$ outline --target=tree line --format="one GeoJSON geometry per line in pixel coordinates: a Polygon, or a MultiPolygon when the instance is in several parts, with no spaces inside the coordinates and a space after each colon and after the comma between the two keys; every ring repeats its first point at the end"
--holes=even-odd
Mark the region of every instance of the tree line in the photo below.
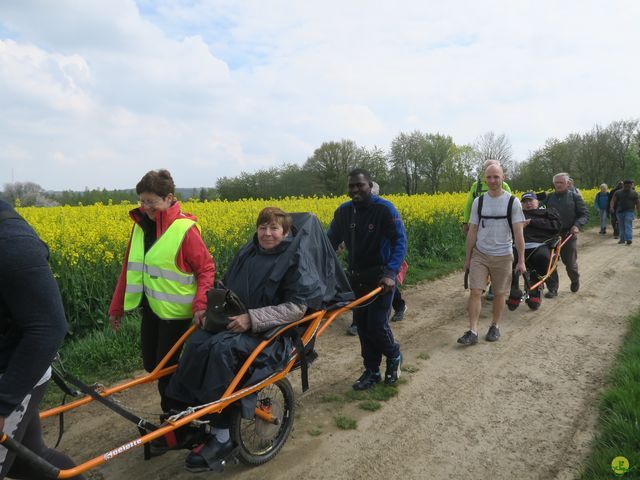
{"type": "Polygon", "coordinates": [[[640,181],[640,135],[639,120],[614,121],[606,127],[596,126],[586,133],[573,133],[561,140],[553,138],[546,141],[543,147],[533,152],[526,161],[516,165],[513,175],[513,182],[519,190],[534,189],[541,185],[541,179],[546,181],[541,186],[548,186],[553,174],[560,172],[568,172],[576,185],[589,188],[605,183],[612,187],[620,180],[629,179],[640,181]]]}
{"type": "MultiPolygon", "coordinates": [[[[184,200],[192,198],[202,201],[220,199],[233,201],[245,198],[281,198],[289,196],[313,196],[342,195],[346,193],[346,178],[349,171],[357,167],[368,169],[384,194],[403,193],[407,194],[466,191],[477,177],[485,160],[494,158],[502,164],[511,187],[518,190],[549,189],[553,175],[559,172],[568,172],[578,187],[591,188],[604,183],[611,185],[624,178],[640,179],[640,133],[639,120],[620,120],[603,127],[596,125],[587,133],[570,133],[565,139],[550,138],[521,163],[514,162],[511,143],[505,134],[497,134],[491,131],[479,136],[472,144],[456,144],[452,137],[444,134],[416,131],[397,134],[387,150],[376,146],[370,148],[358,146],[354,140],[346,139],[322,143],[302,165],[289,164],[218,179],[215,186],[189,189],[178,189],[178,197],[184,200]]],[[[83,191],[46,192],[37,184],[26,182],[5,185],[3,197],[15,205],[17,198],[20,205],[73,205],[129,201],[133,203],[138,200],[134,190],[87,189],[83,191]]]]}
{"type": "Polygon", "coordinates": [[[230,200],[245,198],[275,198],[288,196],[341,195],[346,193],[346,180],[348,172],[357,167],[367,169],[384,193],[405,193],[409,195],[420,193],[433,193],[447,191],[461,191],[467,189],[485,160],[491,158],[497,159],[509,170],[513,164],[512,147],[506,135],[488,132],[481,136],[471,145],[457,145],[451,137],[443,134],[415,131],[410,133],[401,133],[393,139],[389,152],[375,146],[370,148],[358,146],[355,141],[347,139],[325,142],[313,152],[303,165],[288,164],[252,173],[245,172],[235,177],[223,177],[217,181],[215,189],[220,198],[230,200]]]}

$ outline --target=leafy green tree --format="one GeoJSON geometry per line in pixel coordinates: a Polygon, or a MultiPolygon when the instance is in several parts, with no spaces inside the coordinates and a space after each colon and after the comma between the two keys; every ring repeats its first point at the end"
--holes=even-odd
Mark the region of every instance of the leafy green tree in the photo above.
{"type": "Polygon", "coordinates": [[[358,148],[356,159],[355,167],[366,169],[371,175],[372,179],[378,183],[382,192],[388,192],[387,188],[389,183],[389,178],[388,161],[387,156],[383,149],[375,146],[369,149],[365,147],[358,148]]]}
{"type": "Polygon", "coordinates": [[[391,163],[396,171],[403,177],[405,192],[409,195],[417,193],[421,178],[421,172],[423,169],[423,160],[424,138],[423,134],[418,131],[415,131],[410,134],[401,133],[393,139],[391,147],[391,163]]]}
{"type": "Polygon", "coordinates": [[[326,142],[321,145],[306,162],[303,168],[314,175],[318,183],[323,186],[326,194],[346,194],[347,190],[347,178],[348,172],[354,168],[357,162],[358,156],[358,147],[354,141],[344,139],[339,142],[326,142]]]}
{"type": "Polygon", "coordinates": [[[470,185],[474,180],[473,171],[475,159],[477,155],[472,146],[468,145],[458,146],[454,144],[452,147],[452,152],[450,156],[443,166],[441,176],[440,191],[453,192],[458,192],[467,191],[470,185]]]}
{"type": "Polygon", "coordinates": [[[423,137],[422,148],[421,172],[424,176],[427,193],[434,193],[439,191],[443,173],[448,163],[452,162],[455,152],[455,145],[451,137],[438,134],[427,134],[423,137]]]}

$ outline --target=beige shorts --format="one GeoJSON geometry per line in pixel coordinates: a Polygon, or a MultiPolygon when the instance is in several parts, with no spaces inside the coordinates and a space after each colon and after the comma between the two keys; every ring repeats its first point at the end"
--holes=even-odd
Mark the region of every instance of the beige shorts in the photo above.
{"type": "Polygon", "coordinates": [[[488,277],[490,277],[493,293],[499,295],[508,294],[510,290],[510,286],[512,277],[513,261],[513,254],[502,256],[490,256],[481,252],[474,247],[472,252],[470,265],[469,278],[469,289],[475,289],[486,290],[488,277]]]}

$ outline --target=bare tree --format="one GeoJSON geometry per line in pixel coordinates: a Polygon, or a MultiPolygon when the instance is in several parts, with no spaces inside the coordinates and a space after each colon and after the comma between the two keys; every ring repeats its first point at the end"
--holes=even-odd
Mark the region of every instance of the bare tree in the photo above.
{"type": "Polygon", "coordinates": [[[16,182],[14,183],[8,183],[4,185],[4,191],[3,195],[6,200],[13,205],[28,206],[54,206],[59,204],[56,201],[46,196],[44,189],[38,184],[31,182],[16,182]]]}
{"type": "Polygon", "coordinates": [[[489,131],[478,137],[475,141],[473,146],[477,154],[476,173],[480,174],[485,161],[490,159],[497,160],[502,166],[505,172],[510,172],[513,168],[513,155],[511,143],[505,134],[496,135],[493,131],[489,131]]]}

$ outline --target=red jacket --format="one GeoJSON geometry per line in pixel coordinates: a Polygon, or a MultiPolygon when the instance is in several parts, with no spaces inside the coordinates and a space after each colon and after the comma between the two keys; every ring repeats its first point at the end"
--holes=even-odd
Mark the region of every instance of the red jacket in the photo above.
{"type": "MultiPolygon", "coordinates": [[[[176,260],[177,267],[185,273],[194,273],[197,283],[197,289],[192,308],[193,312],[206,309],[206,293],[213,285],[215,274],[215,266],[212,258],[200,234],[198,228],[194,226],[188,230],[178,253],[176,260]]],[[[116,285],[109,311],[109,315],[119,317],[124,314],[124,298],[126,286],[126,275],[127,267],[126,263],[129,253],[131,237],[125,253],[125,260],[116,285]]],[[[181,212],[179,202],[175,202],[170,208],[156,214],[156,238],[160,237],[169,227],[176,218],[188,218],[196,220],[193,215],[181,212]]],[[[133,221],[139,224],[144,214],[144,207],[140,207],[130,211],[129,213],[133,221]]]]}

